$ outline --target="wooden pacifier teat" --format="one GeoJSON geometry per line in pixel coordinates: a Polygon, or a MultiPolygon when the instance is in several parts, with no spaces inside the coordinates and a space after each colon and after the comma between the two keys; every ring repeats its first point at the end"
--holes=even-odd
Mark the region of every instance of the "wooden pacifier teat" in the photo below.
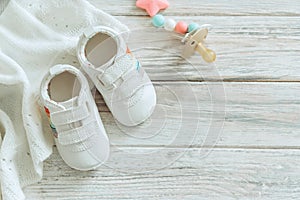
{"type": "Polygon", "coordinates": [[[188,58],[193,55],[195,51],[199,52],[199,53],[206,62],[214,62],[216,58],[216,55],[214,51],[209,49],[205,47],[203,43],[206,38],[208,34],[208,29],[206,28],[202,29],[199,29],[186,34],[182,41],[185,45],[184,49],[183,50],[182,55],[184,58],[188,58]]]}

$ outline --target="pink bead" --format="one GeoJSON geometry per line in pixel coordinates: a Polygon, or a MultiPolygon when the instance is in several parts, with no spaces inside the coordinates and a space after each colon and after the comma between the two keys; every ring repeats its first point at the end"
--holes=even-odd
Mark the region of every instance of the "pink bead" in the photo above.
{"type": "Polygon", "coordinates": [[[188,25],[184,22],[183,21],[179,21],[176,25],[175,27],[175,31],[179,33],[184,34],[186,33],[188,29],[188,25]]]}

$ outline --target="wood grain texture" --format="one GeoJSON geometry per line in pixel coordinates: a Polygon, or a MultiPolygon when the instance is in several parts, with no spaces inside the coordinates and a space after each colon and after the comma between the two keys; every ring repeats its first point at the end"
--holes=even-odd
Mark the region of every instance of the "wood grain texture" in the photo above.
{"type": "Polygon", "coordinates": [[[300,84],[296,83],[210,83],[204,82],[200,83],[178,82],[161,82],[155,84],[156,91],[158,96],[158,104],[151,118],[143,124],[137,127],[126,127],[121,125],[113,119],[100,95],[96,93],[96,102],[101,112],[101,116],[110,139],[111,143],[118,146],[166,146],[187,147],[191,145],[198,146],[202,146],[208,134],[216,141],[212,143],[218,147],[269,148],[299,148],[300,128],[299,122],[300,120],[300,97],[298,94],[300,90],[300,84]]]}
{"type": "Polygon", "coordinates": [[[163,13],[177,20],[183,20],[187,22],[197,22],[200,24],[211,24],[213,28],[209,35],[207,40],[208,46],[217,52],[217,60],[212,66],[202,61],[198,54],[187,61],[182,59],[180,55],[182,48],[180,40],[176,39],[175,34],[164,31],[166,30],[154,28],[151,24],[150,18],[146,16],[145,12],[135,7],[135,1],[129,0],[121,1],[116,4],[112,1],[100,1],[92,0],[91,3],[100,8],[114,15],[121,15],[117,18],[128,25],[132,32],[129,46],[137,50],[137,54],[152,80],[174,80],[213,81],[217,80],[232,81],[300,81],[300,76],[298,66],[300,66],[300,3],[295,1],[289,0],[279,1],[281,0],[255,1],[243,0],[238,2],[231,0],[221,0],[212,2],[207,0],[202,1],[174,0],[170,2],[171,6],[163,13]],[[213,67],[217,68],[212,73],[211,68],[213,67]],[[154,50],[149,50],[149,48],[154,48],[154,50]]]}
{"type": "Polygon", "coordinates": [[[210,65],[204,62],[198,54],[185,61],[181,56],[183,46],[173,33],[167,32],[163,29],[154,28],[147,17],[119,17],[119,19],[128,25],[132,30],[129,46],[135,53],[142,63],[152,80],[182,80],[205,81],[214,81],[218,80],[231,81],[300,81],[300,72],[297,67],[300,66],[300,17],[287,17],[243,16],[239,17],[209,16],[193,17],[173,17],[177,20],[193,21],[212,24],[213,28],[206,41],[208,47],[217,51],[217,61],[210,65]]]}
{"type": "MultiPolygon", "coordinates": [[[[130,151],[133,158],[130,163],[118,152],[112,152],[112,156],[107,164],[96,171],[88,172],[79,172],[71,169],[65,165],[56,152],[45,165],[45,178],[38,184],[31,186],[26,189],[28,199],[87,199],[91,200],[96,199],[122,199],[155,200],[186,199],[190,200],[207,199],[298,199],[300,194],[300,177],[299,172],[300,152],[297,150],[261,150],[225,149],[215,149],[207,156],[199,159],[198,155],[200,150],[196,148],[187,149],[184,154],[171,165],[166,166],[161,163],[162,159],[153,158],[148,159],[148,163],[143,163],[138,159],[134,159],[134,155],[145,150],[141,147],[139,148],[123,148],[122,151],[130,151]],[[154,162],[158,170],[150,171],[146,171],[148,164],[153,165],[154,162]]],[[[168,156],[180,153],[185,150],[183,148],[162,149],[161,153],[168,152],[168,156]]]]}
{"type": "MultiPolygon", "coordinates": [[[[165,15],[176,16],[204,16],[208,15],[215,16],[256,16],[260,15],[269,16],[300,16],[300,4],[298,1],[288,0],[272,0],[258,1],[242,0],[238,1],[232,0],[218,0],[214,1],[206,0],[197,1],[189,0],[169,0],[170,7],[162,13],[165,15]]],[[[143,10],[135,8],[135,0],[124,0],[116,2],[109,0],[89,0],[92,4],[96,6],[113,15],[130,16],[145,16],[147,15],[143,10]]]]}
{"type": "Polygon", "coordinates": [[[140,60],[153,81],[157,92],[158,106],[150,119],[138,127],[130,128],[122,126],[115,121],[98,93],[93,93],[111,143],[111,155],[108,162],[95,171],[87,172],[79,172],[70,168],[63,163],[55,147],[53,154],[45,164],[43,181],[26,188],[27,199],[72,199],[159,200],[240,199],[300,199],[300,143],[300,103],[300,69],[300,2],[292,0],[269,0],[261,1],[239,0],[196,1],[186,0],[169,0],[171,7],[163,12],[163,15],[188,22],[208,23],[214,25],[207,39],[207,45],[216,51],[218,56],[216,63],[212,65],[205,64],[197,54],[187,61],[180,57],[182,46],[176,35],[157,28],[153,28],[145,12],[135,7],[135,0],[88,0],[95,6],[115,16],[132,30],[129,46],[140,60]]]}

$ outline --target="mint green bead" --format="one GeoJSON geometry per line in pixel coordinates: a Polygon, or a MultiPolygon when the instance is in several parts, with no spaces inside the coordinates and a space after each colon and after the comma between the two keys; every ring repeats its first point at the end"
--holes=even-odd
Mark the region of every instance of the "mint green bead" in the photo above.
{"type": "Polygon", "coordinates": [[[200,26],[196,23],[190,23],[188,26],[188,32],[191,32],[195,30],[199,29],[200,26]]]}
{"type": "Polygon", "coordinates": [[[159,14],[155,15],[152,19],[152,24],[156,27],[162,27],[164,25],[165,21],[165,19],[163,15],[159,14]]]}

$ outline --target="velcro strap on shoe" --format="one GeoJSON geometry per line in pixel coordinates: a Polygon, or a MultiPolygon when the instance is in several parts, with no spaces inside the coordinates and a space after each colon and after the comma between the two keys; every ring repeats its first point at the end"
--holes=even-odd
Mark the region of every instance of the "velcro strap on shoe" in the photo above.
{"type": "Polygon", "coordinates": [[[82,142],[72,144],[67,147],[70,149],[70,151],[75,152],[80,152],[85,151],[96,145],[97,145],[97,140],[91,139],[90,140],[86,140],[84,143],[82,142]]]}
{"type": "Polygon", "coordinates": [[[105,86],[107,86],[111,85],[117,80],[124,74],[126,74],[126,72],[132,69],[135,69],[139,63],[138,62],[133,56],[127,54],[117,60],[112,66],[105,70],[104,74],[99,77],[105,86]]]}
{"type": "Polygon", "coordinates": [[[118,99],[127,98],[135,94],[137,91],[143,87],[148,85],[152,85],[151,81],[148,76],[144,71],[143,68],[140,68],[139,71],[135,70],[132,71],[125,76],[127,76],[125,80],[121,84],[115,91],[114,94],[117,95],[122,95],[118,97],[117,96],[114,98],[118,99]]]}
{"type": "Polygon", "coordinates": [[[66,110],[55,112],[50,114],[50,116],[52,123],[56,126],[64,125],[79,121],[80,121],[86,118],[90,115],[89,109],[87,107],[86,103],[85,103],[80,106],[66,110]]]}
{"type": "Polygon", "coordinates": [[[86,140],[96,134],[97,134],[97,130],[99,130],[97,127],[99,126],[96,121],[94,121],[87,124],[85,125],[77,128],[62,132],[59,134],[58,135],[58,140],[61,145],[68,145],[77,143],[82,142],[86,140]]]}

